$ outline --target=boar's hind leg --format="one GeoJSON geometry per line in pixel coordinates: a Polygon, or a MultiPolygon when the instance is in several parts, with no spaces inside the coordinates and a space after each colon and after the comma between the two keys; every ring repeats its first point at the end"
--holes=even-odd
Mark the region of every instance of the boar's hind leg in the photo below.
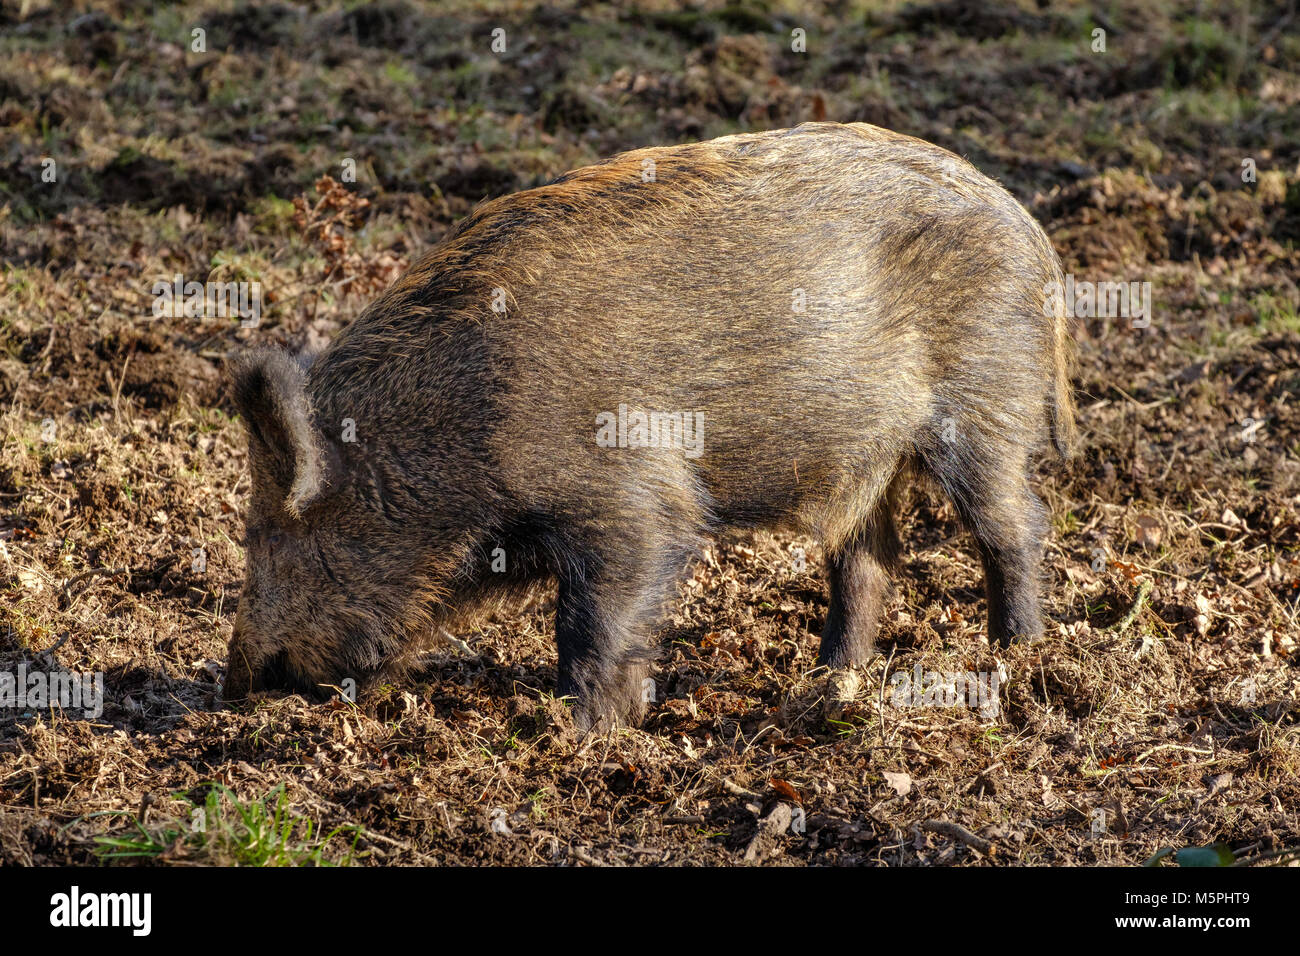
{"type": "Polygon", "coordinates": [[[1040,601],[1040,575],[1046,511],[1029,485],[1027,453],[1008,444],[991,442],[977,458],[957,454],[930,463],[936,477],[952,499],[963,520],[975,538],[984,569],[989,613],[989,640],[1005,646],[1013,640],[1036,641],[1043,636],[1040,601]]]}
{"type": "Polygon", "coordinates": [[[834,552],[827,555],[830,590],[830,604],[820,646],[819,664],[842,667],[867,663],[875,653],[875,641],[881,613],[889,591],[888,572],[897,565],[899,544],[889,501],[881,501],[873,517],[862,530],[834,552]]]}
{"type": "Polygon", "coordinates": [[[688,551],[649,545],[645,550],[572,559],[560,576],[556,618],[556,633],[559,661],[558,695],[575,697],[574,718],[580,729],[604,728],[614,721],[639,722],[644,715],[648,698],[643,683],[648,676],[653,658],[651,638],[688,551]],[[646,554],[657,554],[658,560],[647,559],[646,554]]]}

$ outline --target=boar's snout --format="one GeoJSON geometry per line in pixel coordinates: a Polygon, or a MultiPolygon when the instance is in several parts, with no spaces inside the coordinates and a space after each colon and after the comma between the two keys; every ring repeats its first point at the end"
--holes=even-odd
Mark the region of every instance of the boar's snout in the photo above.
{"type": "Polygon", "coordinates": [[[237,626],[228,644],[228,659],[226,679],[223,686],[222,699],[225,704],[243,703],[254,693],[273,691],[298,693],[310,699],[323,699],[322,688],[298,674],[287,664],[287,655],[283,652],[269,656],[259,656],[237,626]]]}
{"type": "Polygon", "coordinates": [[[237,627],[228,644],[227,670],[222,695],[223,701],[227,704],[243,701],[255,690],[260,689],[263,683],[260,667],[250,660],[246,646],[237,627]]]}

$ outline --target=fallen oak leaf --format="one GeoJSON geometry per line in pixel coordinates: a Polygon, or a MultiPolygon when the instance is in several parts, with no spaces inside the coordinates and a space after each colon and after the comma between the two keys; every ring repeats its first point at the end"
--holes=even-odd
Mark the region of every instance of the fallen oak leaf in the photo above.
{"type": "Polygon", "coordinates": [[[894,791],[899,798],[906,797],[910,792],[912,788],[912,780],[909,774],[902,772],[883,771],[882,774],[886,782],[894,791]]]}
{"type": "Polygon", "coordinates": [[[802,805],[803,801],[801,796],[793,786],[783,779],[776,777],[771,777],[769,783],[773,789],[785,799],[797,805],[802,805]]]}

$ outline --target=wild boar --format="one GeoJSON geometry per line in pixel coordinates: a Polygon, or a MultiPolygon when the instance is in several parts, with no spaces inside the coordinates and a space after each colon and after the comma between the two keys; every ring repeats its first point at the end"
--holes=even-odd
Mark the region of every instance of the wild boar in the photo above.
{"type": "Polygon", "coordinates": [[[247,522],[247,575],[229,648],[227,700],[274,687],[311,693],[383,670],[425,633],[494,594],[542,580],[557,582],[558,694],[572,697],[579,726],[639,719],[657,619],[691,555],[719,530],[778,526],[805,529],[823,541],[831,579],[820,661],[840,668],[871,657],[888,571],[898,551],[890,494],[914,470],[935,479],[973,534],[986,575],[990,640],[1038,639],[1044,509],[1029,482],[1031,460],[1048,438],[1064,457],[1077,440],[1070,380],[1073,341],[1059,296],[1060,263],[1040,226],[1006,191],[962,159],[932,144],[868,125],[820,123],[687,145],[636,150],[480,206],[359,316],[306,369],[281,351],[253,351],[233,363],[233,397],[249,431],[252,480],[247,522]]]}

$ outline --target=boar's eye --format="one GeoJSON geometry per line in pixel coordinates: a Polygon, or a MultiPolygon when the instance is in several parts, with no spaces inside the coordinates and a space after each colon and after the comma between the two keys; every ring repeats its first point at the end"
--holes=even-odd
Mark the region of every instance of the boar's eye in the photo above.
{"type": "Polygon", "coordinates": [[[282,533],[279,529],[248,528],[245,533],[244,538],[241,544],[246,549],[259,544],[265,544],[271,547],[277,546],[282,540],[282,533]]]}

